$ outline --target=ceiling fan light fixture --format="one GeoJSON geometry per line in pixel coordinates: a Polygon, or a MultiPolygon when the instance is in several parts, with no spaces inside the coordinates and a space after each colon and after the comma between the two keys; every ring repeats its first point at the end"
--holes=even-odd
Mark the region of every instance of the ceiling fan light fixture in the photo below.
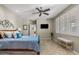
{"type": "Polygon", "coordinates": [[[38,14],[39,13],[39,18],[42,14],[46,15],[50,15],[49,14],[45,12],[50,11],[50,8],[43,10],[41,6],[40,8],[34,8],[39,12],[32,13],[33,14],[38,14]]]}

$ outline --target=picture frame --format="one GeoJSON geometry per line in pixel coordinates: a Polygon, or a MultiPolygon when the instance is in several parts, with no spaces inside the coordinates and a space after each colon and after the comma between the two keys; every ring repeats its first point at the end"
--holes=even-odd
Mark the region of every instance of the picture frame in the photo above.
{"type": "Polygon", "coordinates": [[[27,25],[23,25],[23,30],[27,30],[27,25]]]}

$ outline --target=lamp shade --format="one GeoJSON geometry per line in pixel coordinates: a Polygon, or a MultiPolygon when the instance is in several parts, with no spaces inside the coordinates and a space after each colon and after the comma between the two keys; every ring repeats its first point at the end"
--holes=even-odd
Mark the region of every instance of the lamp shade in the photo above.
{"type": "Polygon", "coordinates": [[[21,28],[18,28],[18,31],[21,31],[21,28]]]}

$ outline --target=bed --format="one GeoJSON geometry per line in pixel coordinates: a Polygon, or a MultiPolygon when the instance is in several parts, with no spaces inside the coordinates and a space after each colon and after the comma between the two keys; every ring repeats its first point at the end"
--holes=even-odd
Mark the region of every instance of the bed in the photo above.
{"type": "Polygon", "coordinates": [[[33,51],[37,53],[39,56],[40,52],[40,39],[38,35],[34,36],[23,36],[20,38],[15,39],[17,38],[6,38],[0,39],[0,50],[3,51],[8,51],[6,50],[13,51],[33,51]]]}

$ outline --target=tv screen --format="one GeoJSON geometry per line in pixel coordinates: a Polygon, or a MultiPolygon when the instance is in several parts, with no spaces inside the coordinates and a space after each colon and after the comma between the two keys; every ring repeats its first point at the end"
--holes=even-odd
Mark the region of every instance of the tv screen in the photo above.
{"type": "Polygon", "coordinates": [[[48,24],[41,24],[40,28],[41,26],[41,29],[48,29],[48,24]]]}

